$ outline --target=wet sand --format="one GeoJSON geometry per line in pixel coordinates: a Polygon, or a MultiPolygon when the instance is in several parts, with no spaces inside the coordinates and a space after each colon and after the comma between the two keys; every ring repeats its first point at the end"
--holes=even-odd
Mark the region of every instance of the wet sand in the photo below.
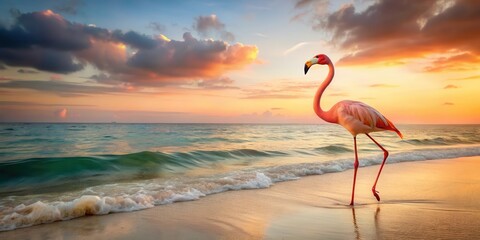
{"type": "Polygon", "coordinates": [[[355,207],[348,206],[350,196],[353,171],[305,177],[300,180],[278,183],[267,189],[249,190],[229,192],[208,196],[197,201],[184,202],[160,206],[142,211],[85,217],[73,220],[41,225],[0,233],[0,239],[474,239],[480,237],[480,157],[471,157],[445,160],[438,160],[393,164],[386,164],[376,190],[380,191],[381,201],[377,202],[370,190],[379,166],[360,168],[358,172],[355,207]]]}

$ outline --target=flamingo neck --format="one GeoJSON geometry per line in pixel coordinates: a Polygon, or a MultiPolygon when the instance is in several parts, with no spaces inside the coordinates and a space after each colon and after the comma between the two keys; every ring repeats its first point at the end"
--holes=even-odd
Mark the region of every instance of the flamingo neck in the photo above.
{"type": "Polygon", "coordinates": [[[324,120],[331,123],[336,122],[336,121],[335,117],[331,115],[328,111],[323,111],[321,107],[321,103],[320,101],[323,94],[325,90],[332,81],[334,76],[334,67],[331,61],[328,65],[329,69],[329,72],[327,76],[318,89],[315,95],[314,102],[314,110],[317,115],[324,120]]]}

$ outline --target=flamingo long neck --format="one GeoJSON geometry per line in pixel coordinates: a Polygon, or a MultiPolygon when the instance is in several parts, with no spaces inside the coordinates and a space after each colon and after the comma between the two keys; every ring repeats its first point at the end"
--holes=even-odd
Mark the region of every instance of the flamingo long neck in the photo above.
{"type": "Polygon", "coordinates": [[[329,69],[329,72],[327,76],[318,89],[315,95],[314,102],[314,110],[317,115],[324,120],[331,123],[336,122],[336,121],[335,117],[331,115],[328,111],[323,111],[321,107],[321,103],[320,101],[323,94],[325,90],[332,81],[334,76],[334,67],[331,61],[328,65],[329,69]]]}

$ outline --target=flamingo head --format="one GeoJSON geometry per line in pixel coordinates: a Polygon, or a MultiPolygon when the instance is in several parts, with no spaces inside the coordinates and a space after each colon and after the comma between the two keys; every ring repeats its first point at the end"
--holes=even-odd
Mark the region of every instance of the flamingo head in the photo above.
{"type": "Polygon", "coordinates": [[[331,63],[331,61],[328,56],[327,56],[324,54],[319,54],[313,57],[313,58],[306,62],[304,68],[305,74],[307,73],[310,67],[316,64],[326,65],[331,63]]]}

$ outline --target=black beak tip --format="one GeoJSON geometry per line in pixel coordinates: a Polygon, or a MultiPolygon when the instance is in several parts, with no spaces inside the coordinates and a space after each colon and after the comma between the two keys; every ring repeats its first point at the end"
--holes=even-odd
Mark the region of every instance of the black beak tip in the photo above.
{"type": "Polygon", "coordinates": [[[306,64],[304,67],[304,73],[307,74],[307,73],[309,69],[309,68],[306,64]]]}

